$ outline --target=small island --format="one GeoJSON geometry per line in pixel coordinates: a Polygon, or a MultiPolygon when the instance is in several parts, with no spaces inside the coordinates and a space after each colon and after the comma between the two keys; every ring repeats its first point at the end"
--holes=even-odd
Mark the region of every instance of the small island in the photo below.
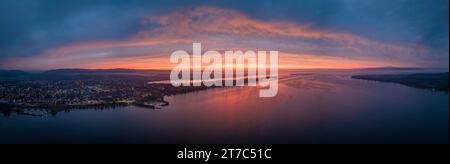
{"type": "Polygon", "coordinates": [[[386,82],[402,84],[408,86],[418,88],[435,90],[447,92],[448,94],[449,88],[449,74],[448,72],[446,73],[427,73],[405,74],[384,74],[362,75],[356,75],[351,77],[354,79],[368,80],[375,81],[386,82]]]}

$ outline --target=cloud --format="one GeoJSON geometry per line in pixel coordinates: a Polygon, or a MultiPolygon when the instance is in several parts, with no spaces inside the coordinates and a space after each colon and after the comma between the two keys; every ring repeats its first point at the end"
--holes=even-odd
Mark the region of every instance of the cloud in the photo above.
{"type": "Polygon", "coordinates": [[[204,6],[204,7],[187,8],[168,13],[164,15],[147,17],[141,20],[139,31],[127,40],[117,41],[92,41],[75,43],[52,49],[48,49],[42,53],[28,57],[16,57],[0,63],[1,67],[32,69],[47,69],[67,67],[83,67],[88,68],[113,67],[164,68],[169,67],[168,58],[171,53],[180,49],[190,51],[193,42],[201,42],[204,46],[203,50],[276,50],[285,52],[282,60],[300,61],[296,64],[308,64],[312,67],[316,65],[326,67],[346,67],[345,64],[337,65],[336,62],[346,61],[346,65],[354,67],[373,66],[377,64],[381,66],[392,65],[415,66],[422,66],[422,61],[427,59],[428,48],[421,45],[408,43],[387,43],[370,39],[354,34],[343,32],[339,32],[330,28],[318,28],[310,25],[287,21],[265,20],[256,19],[235,10],[204,6]],[[304,62],[307,60],[311,61],[314,57],[327,60],[321,60],[320,64],[312,62],[304,62]],[[306,59],[304,54],[308,54],[306,59]]]}

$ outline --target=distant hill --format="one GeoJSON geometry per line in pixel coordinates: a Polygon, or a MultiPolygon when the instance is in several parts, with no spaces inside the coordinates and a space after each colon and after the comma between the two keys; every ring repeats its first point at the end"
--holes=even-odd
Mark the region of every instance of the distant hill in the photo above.
{"type": "Polygon", "coordinates": [[[16,70],[0,70],[0,77],[18,77],[27,76],[31,75],[31,74],[24,71],[16,70]]]}
{"type": "Polygon", "coordinates": [[[118,79],[141,80],[146,81],[163,80],[167,80],[169,76],[170,71],[158,70],[146,70],[124,69],[57,69],[55,70],[51,70],[39,73],[29,73],[24,71],[14,70],[0,70],[0,78],[10,80],[53,80],[76,79],[88,79],[97,80],[118,79]]]}
{"type": "Polygon", "coordinates": [[[409,70],[421,70],[424,68],[412,67],[378,67],[374,68],[364,68],[360,70],[391,70],[395,71],[406,70],[404,71],[409,70]]]}
{"type": "Polygon", "coordinates": [[[102,75],[115,74],[120,74],[137,75],[146,76],[158,74],[162,73],[166,73],[169,71],[159,70],[147,70],[127,69],[57,69],[55,70],[51,70],[44,72],[44,74],[59,75],[81,75],[98,74],[102,75]]]}

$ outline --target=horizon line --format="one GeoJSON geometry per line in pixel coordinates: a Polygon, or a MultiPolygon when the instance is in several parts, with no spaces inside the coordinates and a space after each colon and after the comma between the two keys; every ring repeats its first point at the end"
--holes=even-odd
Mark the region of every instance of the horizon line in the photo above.
{"type": "MultiPolygon", "coordinates": [[[[371,67],[351,68],[343,68],[323,67],[313,67],[293,68],[279,68],[279,70],[351,70],[372,69],[448,69],[450,68],[438,67],[404,67],[388,66],[385,66],[381,67],[371,67]]],[[[26,71],[38,72],[42,72],[56,70],[142,70],[163,71],[169,71],[172,69],[168,68],[123,68],[117,67],[119,68],[65,68],[45,69],[2,69],[0,68],[1,71],[21,71],[28,72],[26,71]]]]}

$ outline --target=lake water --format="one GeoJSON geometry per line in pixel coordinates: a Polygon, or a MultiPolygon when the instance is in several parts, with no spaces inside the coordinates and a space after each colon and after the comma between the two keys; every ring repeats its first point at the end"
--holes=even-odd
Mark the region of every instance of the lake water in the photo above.
{"type": "Polygon", "coordinates": [[[55,116],[41,117],[18,115],[7,117],[0,116],[0,143],[449,143],[449,98],[448,93],[413,88],[397,84],[351,79],[349,76],[360,72],[308,71],[291,72],[282,76],[277,97],[271,98],[259,98],[259,88],[251,87],[237,87],[212,89],[165,98],[171,103],[162,109],[155,110],[131,106],[106,110],[75,110],[59,113],[55,116]]]}

